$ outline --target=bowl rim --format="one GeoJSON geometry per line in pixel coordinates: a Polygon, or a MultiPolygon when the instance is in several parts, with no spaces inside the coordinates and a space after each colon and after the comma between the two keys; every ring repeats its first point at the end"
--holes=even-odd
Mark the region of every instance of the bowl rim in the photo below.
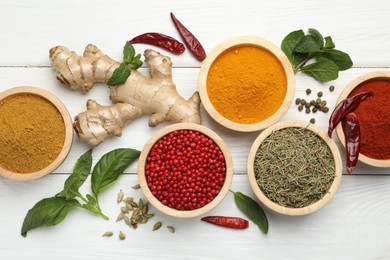
{"type": "Polygon", "coordinates": [[[259,200],[267,207],[274,211],[284,215],[295,216],[300,216],[310,214],[320,209],[330,201],[336,193],[340,185],[342,176],[342,163],[340,154],[336,144],[332,139],[328,137],[324,131],[316,125],[300,120],[290,120],[277,123],[266,129],[256,138],[249,152],[247,164],[248,178],[252,189],[259,200]],[[293,127],[305,128],[315,133],[324,140],[332,152],[335,164],[335,177],[329,191],[325,194],[323,198],[312,204],[302,208],[291,208],[282,206],[270,200],[261,190],[258,186],[255,177],[253,163],[254,165],[254,159],[258,148],[263,140],[266,139],[273,131],[293,127]]]}
{"type": "Polygon", "coordinates": [[[227,146],[222,139],[214,132],[210,129],[204,126],[193,123],[177,123],[168,126],[155,133],[147,142],[141,152],[138,162],[138,178],[141,189],[148,200],[155,208],[168,215],[181,218],[189,218],[198,216],[206,213],[214,208],[222,201],[229,191],[232,182],[233,174],[233,163],[232,158],[227,146]],[[225,158],[226,168],[225,182],[217,196],[208,204],[199,209],[191,210],[177,210],[164,205],[153,195],[148,187],[145,175],[145,165],[146,159],[154,143],[167,134],[176,130],[191,130],[198,131],[212,139],[219,147],[223,153],[225,158]]]}
{"type": "MultiPolygon", "coordinates": [[[[336,103],[336,106],[343,100],[348,97],[349,94],[356,88],[362,84],[369,81],[379,79],[385,79],[390,81],[390,71],[375,71],[373,72],[366,73],[358,77],[353,80],[344,88],[339,97],[336,103]]],[[[358,159],[361,162],[371,166],[380,167],[387,168],[385,167],[390,167],[390,159],[376,159],[368,157],[360,153],[358,159]]],[[[345,136],[343,132],[341,124],[337,124],[336,130],[337,136],[343,147],[345,148],[345,136]]]]}
{"type": "Polygon", "coordinates": [[[28,86],[20,86],[11,88],[0,93],[0,101],[6,98],[14,95],[25,94],[31,94],[39,96],[43,98],[55,106],[55,107],[59,112],[64,122],[65,130],[65,137],[63,146],[60,152],[55,160],[51,162],[48,166],[38,171],[27,173],[18,173],[10,171],[0,166],[0,176],[10,179],[15,180],[21,181],[25,181],[37,179],[49,174],[61,165],[69,153],[71,147],[73,142],[73,138],[74,134],[72,124],[72,120],[70,115],[64,104],[53,94],[46,90],[42,89],[38,87],[28,86]]]}
{"type": "Polygon", "coordinates": [[[285,114],[288,110],[294,97],[295,87],[295,75],[290,62],[281,49],[271,42],[262,38],[254,36],[239,36],[227,40],[214,47],[203,62],[199,73],[198,82],[200,98],[205,109],[214,120],[226,128],[241,132],[252,132],[261,130],[279,121],[285,114]],[[236,46],[255,46],[266,50],[275,56],[275,57],[280,63],[285,71],[287,83],[286,90],[286,94],[282,104],[274,114],[262,121],[251,124],[243,124],[232,121],[226,118],[217,111],[213,106],[207,94],[207,79],[210,68],[217,57],[229,49],[236,46]]]}

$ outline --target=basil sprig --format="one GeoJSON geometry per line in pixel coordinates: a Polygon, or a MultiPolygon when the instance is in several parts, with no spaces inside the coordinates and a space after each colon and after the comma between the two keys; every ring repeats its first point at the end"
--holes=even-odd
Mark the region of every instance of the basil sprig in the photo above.
{"type": "Polygon", "coordinates": [[[237,207],[252,221],[262,230],[264,234],[268,234],[269,225],[267,217],[264,211],[257,202],[250,197],[240,192],[235,192],[230,190],[234,195],[234,200],[237,207]]]}
{"type": "Polygon", "coordinates": [[[131,68],[136,70],[137,69],[142,66],[143,62],[140,60],[141,56],[141,54],[139,54],[135,55],[135,50],[131,43],[130,42],[126,42],[126,43],[123,50],[123,61],[120,65],[113,73],[109,80],[107,81],[107,85],[112,86],[117,86],[122,84],[126,82],[127,78],[131,75],[131,68]]]}
{"type": "Polygon", "coordinates": [[[26,237],[29,230],[40,227],[56,225],[63,221],[71,209],[77,207],[82,208],[96,215],[102,216],[105,220],[109,218],[101,211],[97,196],[108,187],[115,183],[124,170],[139,157],[140,152],[136,150],[123,148],[114,150],[102,156],[102,157],[95,166],[92,172],[91,183],[92,195],[88,193],[85,197],[78,191],[87,178],[91,170],[92,164],[92,149],[83,154],[77,161],[75,165],[72,173],[67,179],[64,184],[64,189],[53,197],[43,199],[34,205],[28,212],[25,218],[22,226],[21,235],[26,237]]]}
{"type": "Polygon", "coordinates": [[[319,31],[312,28],[308,30],[308,34],[306,34],[301,30],[294,31],[288,34],[283,40],[281,46],[282,51],[286,54],[292,65],[295,73],[300,71],[312,77],[321,82],[325,82],[337,79],[339,71],[343,71],[352,67],[353,63],[349,55],[346,53],[335,49],[335,45],[330,35],[324,38],[319,31]],[[310,61],[310,65],[305,65],[310,61]]]}

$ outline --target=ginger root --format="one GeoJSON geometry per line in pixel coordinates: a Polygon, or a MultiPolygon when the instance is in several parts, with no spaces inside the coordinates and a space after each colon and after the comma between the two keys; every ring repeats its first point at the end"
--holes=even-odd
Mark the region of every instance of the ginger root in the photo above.
{"type": "MultiPolygon", "coordinates": [[[[88,100],[87,105],[87,111],[75,116],[74,127],[81,140],[88,142],[92,147],[97,145],[111,135],[121,136],[123,126],[140,116],[146,114],[150,114],[149,126],[153,127],[165,121],[195,123],[200,124],[201,120],[199,108],[200,104],[199,92],[195,92],[190,99],[186,100],[178,94],[176,87],[172,80],[172,63],[170,58],[150,49],[144,51],[145,61],[150,73],[150,77],[142,74],[136,70],[131,69],[131,74],[124,84],[110,88],[110,100],[119,103],[109,106],[101,106],[96,101],[88,100]]],[[[63,46],[58,46],[50,49],[50,58],[58,80],[72,89],[79,90],[84,93],[89,91],[95,83],[107,83],[115,70],[121,63],[102,53],[100,49],[90,43],[85,49],[83,56],[79,56],[74,52],[63,46]]]]}

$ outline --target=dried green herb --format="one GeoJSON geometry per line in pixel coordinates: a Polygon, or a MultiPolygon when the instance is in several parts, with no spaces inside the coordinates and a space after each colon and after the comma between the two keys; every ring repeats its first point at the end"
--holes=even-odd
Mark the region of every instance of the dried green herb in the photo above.
{"type": "Polygon", "coordinates": [[[264,194],[272,201],[282,206],[294,208],[299,208],[307,206],[321,199],[328,191],[335,177],[335,165],[332,153],[327,144],[315,133],[305,128],[290,127],[275,131],[265,139],[259,147],[256,154],[254,164],[254,170],[257,183],[264,194]]]}

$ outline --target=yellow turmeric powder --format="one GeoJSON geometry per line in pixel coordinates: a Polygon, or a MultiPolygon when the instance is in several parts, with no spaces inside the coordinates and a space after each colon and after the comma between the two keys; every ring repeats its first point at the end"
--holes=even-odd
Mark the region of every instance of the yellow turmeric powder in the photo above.
{"type": "Polygon", "coordinates": [[[230,49],[220,55],[213,63],[210,68],[207,79],[207,89],[209,98],[214,107],[221,115],[230,120],[238,123],[249,124],[257,123],[266,119],[275,113],[282,104],[287,91],[287,78],[284,70],[281,64],[273,54],[265,49],[259,47],[249,46],[238,46],[230,49]]]}
{"type": "Polygon", "coordinates": [[[65,138],[65,126],[61,114],[54,105],[45,99],[37,95],[31,94],[18,94],[7,97],[0,102],[0,165],[7,170],[20,173],[28,173],[37,171],[46,167],[57,158],[63,146],[65,138]]]}

